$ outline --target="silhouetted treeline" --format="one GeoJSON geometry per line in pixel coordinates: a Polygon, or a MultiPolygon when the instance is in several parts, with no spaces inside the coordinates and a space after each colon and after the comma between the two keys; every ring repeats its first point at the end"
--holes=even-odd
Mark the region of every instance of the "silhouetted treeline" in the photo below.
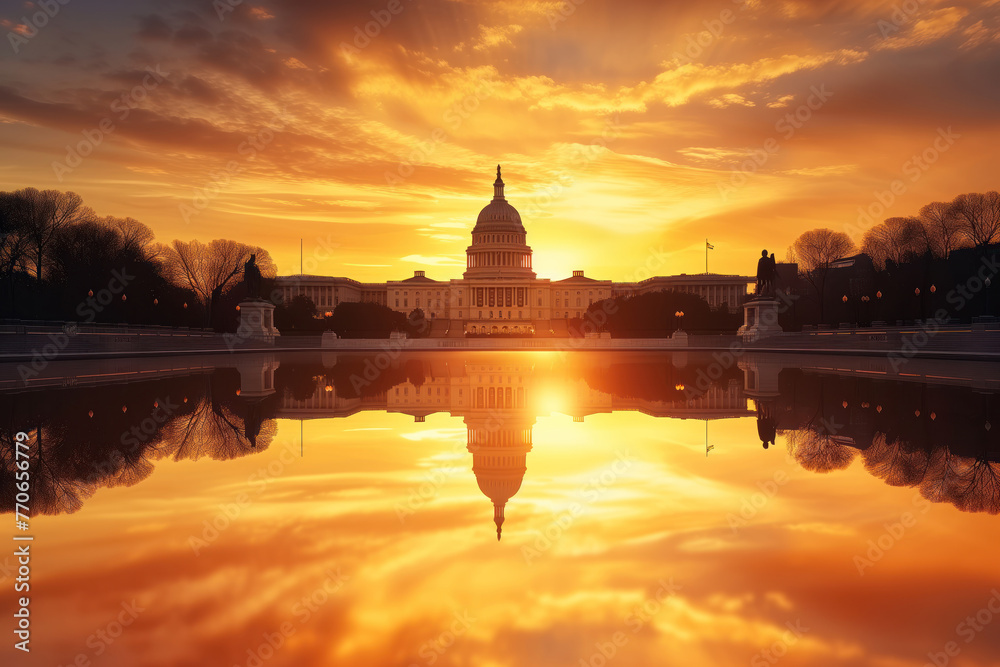
{"type": "Polygon", "coordinates": [[[779,284],[779,289],[791,295],[792,304],[783,315],[782,326],[794,330],[806,324],[854,323],[863,326],[879,320],[891,324],[936,317],[942,308],[945,316],[968,324],[973,318],[996,314],[994,291],[997,271],[996,259],[1000,254],[1000,192],[962,194],[950,202],[933,202],[923,207],[917,216],[889,218],[865,231],[859,246],[845,233],[822,228],[804,232],[789,249],[788,258],[799,266],[798,280],[793,284],[779,284]]]}
{"type": "Polygon", "coordinates": [[[343,338],[388,338],[392,332],[406,333],[410,338],[423,337],[429,333],[430,323],[421,309],[415,309],[408,315],[396,311],[382,305],[368,302],[340,302],[327,320],[325,327],[333,331],[343,338]]]}
{"type": "Polygon", "coordinates": [[[265,250],[234,241],[219,239],[207,243],[175,241],[169,244],[154,243],[154,233],[144,224],[132,218],[100,217],[74,193],[26,188],[12,192],[0,192],[0,318],[210,327],[220,331],[234,331],[239,321],[236,306],[246,295],[241,281],[244,262],[253,254],[265,277],[264,295],[273,294],[274,265],[265,250]]]}
{"type": "Polygon", "coordinates": [[[679,328],[691,333],[732,333],[742,324],[742,312],[725,308],[714,309],[700,296],[670,290],[603,300],[590,305],[584,318],[575,326],[570,327],[571,335],[582,336],[591,331],[609,331],[613,338],[636,338],[667,337],[679,328]]]}

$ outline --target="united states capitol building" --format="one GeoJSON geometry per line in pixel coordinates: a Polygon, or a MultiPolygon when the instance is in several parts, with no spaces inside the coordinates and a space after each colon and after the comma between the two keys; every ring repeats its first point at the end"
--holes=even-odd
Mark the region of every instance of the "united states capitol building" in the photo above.
{"type": "Polygon", "coordinates": [[[466,268],[461,278],[444,281],[429,279],[422,270],[406,279],[381,283],[363,283],[344,277],[297,275],[278,277],[277,282],[286,303],[299,294],[309,297],[320,313],[331,311],[342,302],[373,302],[406,314],[419,309],[432,320],[431,336],[462,337],[466,334],[498,333],[517,334],[566,334],[568,320],[583,317],[590,304],[608,298],[668,290],[692,293],[702,297],[715,309],[725,303],[730,309],[739,308],[753,279],[747,276],[710,274],[659,276],[636,282],[615,282],[588,277],[582,269],[561,280],[539,279],[532,268],[533,256],[519,212],[506,200],[501,172],[498,165],[493,198],[479,213],[466,254],[466,268]]]}

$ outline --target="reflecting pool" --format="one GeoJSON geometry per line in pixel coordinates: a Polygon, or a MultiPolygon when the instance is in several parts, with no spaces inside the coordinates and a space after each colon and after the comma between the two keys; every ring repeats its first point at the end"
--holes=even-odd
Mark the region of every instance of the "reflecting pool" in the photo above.
{"type": "MultiPolygon", "coordinates": [[[[29,657],[4,645],[4,664],[281,666],[344,665],[546,666],[663,665],[851,665],[1000,664],[1000,573],[996,555],[1000,493],[1000,368],[984,363],[914,360],[896,369],[883,359],[792,354],[476,353],[349,354],[300,352],[53,363],[26,381],[16,365],[0,366],[0,436],[4,443],[0,502],[14,535],[16,433],[28,433],[30,446],[32,651],[29,657]]],[[[0,559],[5,601],[10,601],[18,566],[11,547],[0,559]]]]}

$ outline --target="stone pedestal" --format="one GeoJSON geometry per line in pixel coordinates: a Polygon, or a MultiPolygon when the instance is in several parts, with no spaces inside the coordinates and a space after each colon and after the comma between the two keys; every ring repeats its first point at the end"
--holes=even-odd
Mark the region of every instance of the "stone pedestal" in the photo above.
{"type": "Polygon", "coordinates": [[[744,305],[744,324],[739,328],[738,333],[742,338],[744,342],[753,342],[766,337],[782,333],[782,329],[778,323],[778,308],[781,302],[776,299],[764,297],[747,301],[744,305]]]}
{"type": "Polygon", "coordinates": [[[255,399],[265,398],[275,393],[274,373],[281,364],[274,357],[272,353],[255,354],[251,353],[247,355],[239,355],[236,367],[240,375],[240,398],[245,401],[251,401],[255,399]]]}
{"type": "Polygon", "coordinates": [[[262,300],[249,300],[240,303],[240,322],[237,332],[237,337],[242,341],[259,343],[267,345],[273,345],[276,337],[280,335],[279,331],[275,328],[273,315],[275,307],[272,303],[262,300]]]}
{"type": "Polygon", "coordinates": [[[773,363],[762,362],[756,354],[750,353],[739,360],[738,365],[744,374],[744,395],[755,400],[773,400],[780,396],[779,381],[779,375],[781,367],[773,363]]]}
{"type": "Polygon", "coordinates": [[[336,347],[339,339],[338,335],[332,331],[326,331],[322,334],[321,341],[321,347],[325,348],[332,347],[336,347]]]}

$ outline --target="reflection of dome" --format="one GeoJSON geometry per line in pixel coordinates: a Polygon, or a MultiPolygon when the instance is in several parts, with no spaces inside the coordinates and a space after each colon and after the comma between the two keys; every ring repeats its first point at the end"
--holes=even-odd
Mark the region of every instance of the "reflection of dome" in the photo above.
{"type": "Polygon", "coordinates": [[[480,489],[494,504],[494,522],[497,527],[497,540],[501,538],[501,528],[504,521],[504,509],[507,502],[520,488],[526,469],[526,455],[531,449],[531,427],[498,429],[489,427],[489,420],[487,426],[481,428],[468,423],[468,449],[473,455],[473,471],[480,489]]]}

